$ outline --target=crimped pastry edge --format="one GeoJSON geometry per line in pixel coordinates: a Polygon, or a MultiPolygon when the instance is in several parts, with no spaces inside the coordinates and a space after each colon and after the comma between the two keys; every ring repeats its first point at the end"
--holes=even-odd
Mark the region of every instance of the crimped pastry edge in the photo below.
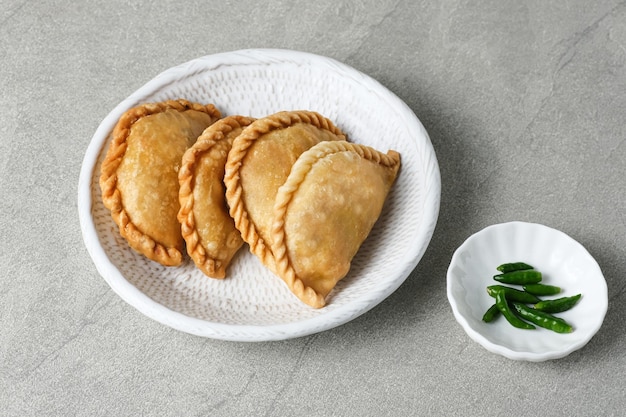
{"type": "Polygon", "coordinates": [[[271,230],[272,242],[271,249],[274,257],[276,269],[275,273],[279,275],[289,288],[301,301],[310,306],[316,308],[324,307],[326,303],[325,296],[306,285],[297,275],[288,255],[284,225],[284,218],[290,202],[308,173],[316,162],[330,155],[341,152],[354,152],[363,158],[388,167],[399,169],[400,163],[400,154],[392,149],[386,154],[368,146],[346,142],[321,142],[302,154],[295,163],[287,180],[280,188],[277,194],[273,212],[274,218],[271,230]]]}
{"type": "Polygon", "coordinates": [[[337,140],[346,140],[346,135],[329,119],[314,111],[298,110],[296,111],[281,111],[257,120],[248,126],[244,130],[235,140],[227,158],[224,181],[226,188],[226,198],[229,208],[231,217],[234,219],[236,228],[241,232],[243,240],[249,245],[251,252],[257,256],[266,267],[275,273],[274,259],[271,249],[261,237],[253,223],[249,218],[248,213],[242,198],[243,189],[240,179],[239,171],[247,152],[260,137],[274,130],[286,128],[297,123],[308,123],[337,135],[337,140]]]}
{"type": "Polygon", "coordinates": [[[127,146],[127,141],[132,125],[141,118],[149,115],[159,113],[171,109],[180,111],[193,110],[203,112],[211,116],[213,123],[221,117],[221,112],[212,104],[201,104],[181,99],[152,103],[145,103],[127,110],[120,118],[115,127],[112,134],[112,139],[101,167],[99,182],[103,203],[106,208],[110,210],[112,218],[118,226],[121,235],[133,249],[147,257],[165,266],[176,266],[182,263],[182,247],[167,247],[141,231],[131,220],[129,215],[123,205],[121,193],[117,187],[117,170],[124,156],[127,146]]]}
{"type": "Polygon", "coordinates": [[[182,163],[179,173],[179,195],[180,209],[177,217],[181,225],[182,236],[186,243],[187,252],[198,268],[206,275],[212,278],[221,279],[225,278],[228,264],[219,259],[209,256],[206,248],[202,244],[196,226],[194,211],[195,200],[194,195],[194,170],[195,164],[219,142],[226,139],[231,132],[237,129],[246,127],[253,122],[255,118],[237,115],[232,115],[219,120],[205,129],[194,145],[185,152],[182,159],[182,163]]]}

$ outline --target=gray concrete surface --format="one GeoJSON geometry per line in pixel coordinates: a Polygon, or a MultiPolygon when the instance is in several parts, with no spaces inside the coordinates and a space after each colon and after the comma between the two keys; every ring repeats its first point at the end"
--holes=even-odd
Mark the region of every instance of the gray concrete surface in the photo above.
{"type": "Polygon", "coordinates": [[[474,2],[451,0],[438,2],[385,0],[349,2],[319,1],[218,2],[158,1],[0,1],[0,414],[10,416],[384,416],[619,416],[626,407],[625,279],[626,275],[626,3],[614,0],[561,2],[497,0],[474,2]],[[162,70],[206,54],[256,47],[290,48],[333,57],[374,77],[404,99],[427,127],[439,159],[443,183],[440,218],[432,242],[420,264],[402,287],[372,311],[338,328],[304,338],[272,343],[234,343],[205,339],[178,332],[144,317],[114,294],[97,272],[83,244],[77,212],[77,183],[83,155],[98,124],[114,106],[162,70]],[[454,319],[446,298],[445,272],[453,252],[469,235],[488,225],[512,220],[537,222],[562,230],[581,242],[599,262],[608,283],[610,303],[604,325],[587,346],[563,359],[542,363],[515,362],[490,353],[469,339],[454,319]]]}

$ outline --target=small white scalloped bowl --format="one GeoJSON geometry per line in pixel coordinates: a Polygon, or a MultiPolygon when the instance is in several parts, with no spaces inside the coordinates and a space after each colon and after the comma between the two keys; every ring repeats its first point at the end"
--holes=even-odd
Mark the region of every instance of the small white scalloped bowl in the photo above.
{"type": "Polygon", "coordinates": [[[447,295],[455,317],[469,336],[489,351],[514,360],[539,361],[562,358],[587,344],[602,325],[608,306],[608,294],[606,282],[598,264],[582,245],[564,233],[543,225],[523,222],[511,222],[489,226],[469,237],[454,253],[447,274],[447,295]],[[534,330],[524,330],[513,327],[502,317],[491,323],[482,322],[482,316],[495,301],[486,293],[486,287],[497,283],[492,276],[500,273],[495,269],[500,264],[517,261],[528,263],[543,274],[542,283],[559,286],[563,289],[559,295],[541,298],[545,299],[582,294],[580,301],[571,309],[558,315],[573,325],[574,331],[568,334],[561,334],[538,327],[534,330]]]}

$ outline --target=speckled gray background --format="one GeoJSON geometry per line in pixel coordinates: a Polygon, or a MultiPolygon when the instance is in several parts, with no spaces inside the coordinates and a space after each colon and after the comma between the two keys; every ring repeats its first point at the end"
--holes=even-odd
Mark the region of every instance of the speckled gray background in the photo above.
{"type": "Polygon", "coordinates": [[[625,261],[626,233],[626,3],[617,1],[387,1],[208,1],[0,1],[0,414],[11,416],[71,415],[76,416],[144,415],[149,416],[378,416],[382,415],[509,416],[619,416],[626,407],[625,261]],[[76,194],[82,158],[98,124],[115,105],[161,71],[205,54],[255,47],[289,48],[333,57],[379,80],[409,104],[428,130],[439,159],[442,178],[441,213],[432,242],[423,259],[403,286],[375,309],[342,327],[311,336],[282,342],[245,344],[204,339],[178,332],[146,318],[114,294],[98,274],[84,246],[78,220],[76,194]],[[512,220],[537,222],[562,230],[582,243],[599,262],[609,286],[609,309],[603,327],[587,346],[564,359],[542,363],[515,362],[486,351],[468,337],[454,319],[446,298],[445,273],[453,251],[470,235],[488,225],[512,220]]]}

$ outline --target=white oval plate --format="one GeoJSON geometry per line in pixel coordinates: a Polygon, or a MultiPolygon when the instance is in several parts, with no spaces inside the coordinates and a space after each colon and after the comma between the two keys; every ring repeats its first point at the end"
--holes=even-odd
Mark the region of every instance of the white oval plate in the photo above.
{"type": "Polygon", "coordinates": [[[468,238],[454,253],[447,274],[447,295],[455,317],[469,336],[488,350],[514,360],[540,361],[561,358],[582,347],[593,337],[602,325],[608,306],[608,295],[606,282],[598,264],[582,245],[562,232],[539,224],[519,222],[510,222],[487,227],[468,238]],[[549,299],[582,294],[580,301],[570,310],[556,315],[563,318],[574,326],[574,332],[567,334],[560,334],[538,327],[534,330],[524,330],[513,327],[503,317],[489,324],[482,321],[483,314],[494,303],[494,299],[487,294],[486,287],[497,283],[492,277],[499,273],[496,269],[500,264],[519,261],[528,263],[543,274],[542,283],[559,286],[563,289],[559,295],[539,298],[549,299]]]}
{"type": "Polygon", "coordinates": [[[145,315],[163,324],[188,333],[224,340],[251,341],[278,340],[302,336],[329,329],[347,322],[373,308],[401,285],[418,263],[431,239],[438,216],[441,184],[436,156],[427,133],[418,119],[405,103],[375,80],[335,60],[302,52],[263,49],[238,51],[206,56],[167,70],[146,84],[113,109],[97,129],[85,155],[80,176],[78,195],[79,215],[85,244],[99,272],[115,292],[145,315]],[[354,260],[350,272],[330,295],[326,307],[316,310],[303,304],[244,247],[235,258],[224,281],[206,278],[189,260],[180,267],[165,268],[133,252],[122,238],[101,200],[98,182],[100,166],[110,140],[110,134],[119,117],[128,109],[142,103],[177,98],[215,104],[224,116],[237,114],[260,117],[284,110],[314,110],[333,120],[354,142],[366,144],[385,152],[391,148],[401,153],[402,167],[379,220],[354,260]]]}

